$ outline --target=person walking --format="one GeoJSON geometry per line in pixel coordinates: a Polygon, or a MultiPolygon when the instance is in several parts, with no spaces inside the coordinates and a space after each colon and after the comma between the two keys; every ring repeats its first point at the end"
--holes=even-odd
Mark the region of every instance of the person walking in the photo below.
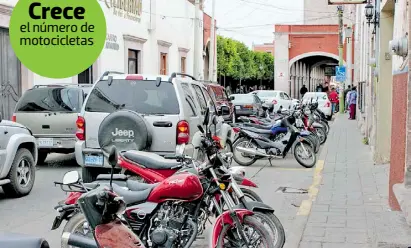
{"type": "Polygon", "coordinates": [[[351,90],[352,90],[350,86],[349,85],[349,89],[345,95],[345,109],[344,113],[345,112],[348,110],[349,110],[349,106],[350,96],[351,90]]]}
{"type": "Polygon", "coordinates": [[[316,92],[322,92],[323,90],[322,86],[319,84],[318,84],[316,88],[316,92]]]}
{"type": "Polygon", "coordinates": [[[344,90],[345,107],[345,110],[347,110],[349,105],[348,104],[347,99],[346,101],[348,92],[352,91],[351,90],[351,85],[348,85],[348,88],[344,90]]]}
{"type": "Polygon", "coordinates": [[[300,90],[301,99],[302,97],[303,99],[303,97],[308,91],[308,89],[307,89],[305,84],[304,83],[300,90]]]}
{"type": "Polygon", "coordinates": [[[332,108],[331,115],[333,115],[336,111],[336,105],[337,105],[339,101],[338,94],[335,89],[336,88],[332,88],[332,90],[330,94],[329,93],[329,98],[331,102],[331,108],[332,106],[331,110],[332,108]]]}
{"type": "Polygon", "coordinates": [[[350,118],[348,119],[353,120],[354,120],[356,116],[356,109],[357,93],[355,85],[350,92],[349,97],[350,118]]]}

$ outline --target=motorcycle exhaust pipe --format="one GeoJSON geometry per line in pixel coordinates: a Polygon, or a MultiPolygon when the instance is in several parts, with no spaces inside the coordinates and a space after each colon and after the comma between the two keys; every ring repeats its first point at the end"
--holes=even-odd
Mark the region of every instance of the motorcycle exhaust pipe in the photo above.
{"type": "Polygon", "coordinates": [[[236,147],[236,150],[242,153],[245,153],[251,155],[265,157],[269,157],[272,155],[269,155],[260,151],[259,151],[255,149],[248,148],[242,147],[236,147]]]}
{"type": "Polygon", "coordinates": [[[98,248],[98,246],[95,240],[94,239],[85,237],[80,235],[67,232],[64,232],[62,235],[62,243],[66,245],[67,246],[72,246],[84,248],[98,248]]]}

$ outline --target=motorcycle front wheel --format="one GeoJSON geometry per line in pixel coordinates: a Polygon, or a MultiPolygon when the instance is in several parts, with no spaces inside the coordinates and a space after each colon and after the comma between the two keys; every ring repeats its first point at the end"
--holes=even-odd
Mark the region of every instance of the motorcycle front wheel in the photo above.
{"type": "Polygon", "coordinates": [[[320,143],[321,145],[325,143],[327,139],[327,135],[325,129],[326,128],[316,128],[316,131],[318,136],[320,140],[320,143]]]}
{"type": "Polygon", "coordinates": [[[317,160],[316,155],[313,149],[308,143],[304,142],[298,142],[294,147],[293,153],[295,158],[299,164],[306,168],[311,168],[316,164],[317,160]]]}
{"type": "MultiPolygon", "coordinates": [[[[273,241],[271,236],[262,223],[260,223],[258,219],[252,216],[246,216],[243,220],[242,226],[245,234],[250,242],[250,248],[276,248],[273,241]]],[[[216,248],[223,248],[234,247],[239,248],[246,247],[245,243],[238,233],[237,228],[234,226],[225,223],[219,235],[217,243],[216,248]]]]}

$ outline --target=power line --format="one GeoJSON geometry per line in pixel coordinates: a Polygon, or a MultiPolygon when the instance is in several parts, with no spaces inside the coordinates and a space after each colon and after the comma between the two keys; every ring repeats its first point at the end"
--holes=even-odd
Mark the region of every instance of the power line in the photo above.
{"type": "Polygon", "coordinates": [[[300,11],[304,12],[305,11],[309,12],[322,13],[333,13],[335,12],[327,11],[319,11],[303,9],[304,10],[298,9],[292,9],[276,6],[276,5],[259,2],[255,2],[247,0],[238,0],[240,1],[252,4],[261,5],[261,6],[270,7],[275,9],[279,9],[279,10],[295,12],[296,11],[300,11]]]}

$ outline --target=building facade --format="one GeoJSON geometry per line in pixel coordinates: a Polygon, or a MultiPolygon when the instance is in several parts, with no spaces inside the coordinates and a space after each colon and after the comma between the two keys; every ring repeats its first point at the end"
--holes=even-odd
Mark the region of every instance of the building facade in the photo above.
{"type": "Polygon", "coordinates": [[[186,0],[175,0],[171,2],[166,0],[134,0],[141,4],[136,5],[138,15],[119,15],[124,11],[111,5],[110,1],[98,0],[106,17],[107,29],[107,37],[105,47],[97,60],[88,69],[76,76],[57,80],[42,77],[30,71],[21,64],[15,56],[9,43],[8,30],[11,12],[18,0],[0,0],[0,49],[1,53],[0,60],[0,70],[1,82],[8,82],[2,86],[2,105],[1,110],[6,118],[10,117],[16,101],[23,92],[34,85],[47,84],[61,84],[94,83],[104,71],[116,71],[128,73],[155,74],[169,75],[173,72],[181,72],[193,74],[194,66],[197,65],[199,74],[194,76],[200,79],[204,79],[204,60],[205,54],[203,40],[204,30],[202,7],[199,11],[199,20],[195,22],[195,7],[192,1],[186,0]],[[198,43],[194,45],[195,29],[198,36],[198,43]],[[199,61],[194,61],[194,51],[200,53],[197,57],[199,61]]]}
{"type": "Polygon", "coordinates": [[[253,51],[257,51],[269,53],[273,56],[275,55],[275,45],[274,40],[272,43],[254,44],[252,45],[252,49],[253,51]]]}

